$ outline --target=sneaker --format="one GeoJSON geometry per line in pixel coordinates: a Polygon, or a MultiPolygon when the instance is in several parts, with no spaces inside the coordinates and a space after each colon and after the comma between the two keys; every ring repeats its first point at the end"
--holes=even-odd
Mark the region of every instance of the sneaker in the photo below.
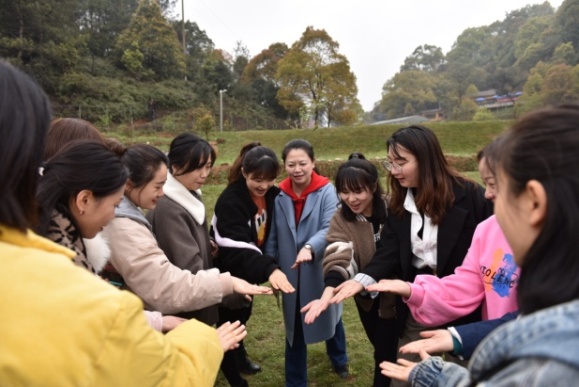
{"type": "Polygon", "coordinates": [[[335,373],[343,379],[347,379],[349,375],[349,371],[348,366],[347,364],[341,366],[335,367],[334,368],[335,373]]]}

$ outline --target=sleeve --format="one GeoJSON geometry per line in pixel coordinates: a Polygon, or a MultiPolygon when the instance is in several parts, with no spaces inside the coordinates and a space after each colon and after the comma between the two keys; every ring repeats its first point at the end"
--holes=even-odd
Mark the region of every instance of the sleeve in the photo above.
{"type": "Polygon", "coordinates": [[[501,325],[516,318],[519,312],[511,312],[498,319],[483,321],[457,326],[453,328],[460,338],[462,345],[462,356],[466,359],[470,358],[478,345],[488,334],[501,325]]]}
{"type": "Polygon", "coordinates": [[[96,385],[199,385],[213,385],[223,357],[223,352],[215,329],[194,320],[187,321],[165,335],[155,331],[148,326],[139,300],[134,296],[126,292],[118,292],[117,296],[111,296],[108,303],[109,307],[103,324],[110,324],[102,344],[102,349],[96,363],[95,368],[117,371],[100,373],[96,385]]]}
{"type": "Polygon", "coordinates": [[[233,275],[252,283],[261,283],[266,282],[273,271],[278,267],[273,258],[267,254],[263,255],[256,246],[252,243],[255,231],[251,229],[251,223],[247,223],[251,217],[248,207],[244,207],[239,203],[222,196],[218,200],[215,207],[215,217],[213,223],[214,235],[219,247],[218,267],[223,271],[228,271],[233,275]]]}
{"type": "Polygon", "coordinates": [[[468,315],[477,309],[484,298],[485,290],[481,279],[479,266],[481,250],[481,238],[476,232],[472,244],[462,265],[456,268],[454,274],[442,278],[431,275],[418,275],[411,285],[411,296],[405,300],[414,318],[421,324],[432,327],[442,325],[468,315]]]}
{"type": "Polygon", "coordinates": [[[357,274],[357,267],[354,268],[355,262],[353,258],[354,251],[352,242],[345,231],[340,225],[339,221],[340,213],[336,211],[331,220],[326,238],[328,245],[325,250],[322,264],[326,285],[335,287],[340,284],[335,282],[339,278],[343,280],[347,280],[357,274]],[[329,280],[332,284],[328,283],[329,280]]]}
{"type": "Polygon", "coordinates": [[[163,316],[160,312],[156,311],[148,311],[146,310],[144,311],[147,322],[151,327],[157,331],[162,332],[163,324],[163,316]]]}
{"type": "Polygon", "coordinates": [[[217,269],[201,270],[194,274],[190,271],[181,269],[170,262],[158,245],[152,233],[144,226],[127,218],[115,218],[105,229],[105,236],[109,241],[112,253],[111,262],[115,268],[123,278],[130,289],[149,306],[165,314],[177,313],[198,310],[221,302],[222,297],[233,293],[233,286],[230,275],[226,273],[220,274],[217,269]]]}
{"type": "Polygon", "coordinates": [[[471,386],[471,379],[469,371],[465,368],[454,363],[446,362],[441,358],[437,356],[432,356],[422,361],[415,366],[410,373],[408,382],[413,386],[419,386],[462,387],[471,386]]]}
{"type": "Polygon", "coordinates": [[[200,270],[204,269],[204,260],[202,256],[203,249],[196,238],[192,229],[193,226],[205,227],[205,224],[200,226],[195,223],[184,209],[181,211],[175,211],[171,208],[158,204],[157,208],[153,211],[152,222],[154,229],[155,236],[159,246],[171,262],[179,267],[187,267],[191,272],[195,273],[200,270]],[[191,225],[192,221],[196,225],[191,225]]]}

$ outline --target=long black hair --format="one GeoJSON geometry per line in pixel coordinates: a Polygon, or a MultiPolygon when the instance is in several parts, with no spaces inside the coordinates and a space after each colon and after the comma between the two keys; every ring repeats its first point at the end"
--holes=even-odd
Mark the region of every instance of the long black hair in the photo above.
{"type": "Polygon", "coordinates": [[[215,151],[207,141],[198,136],[191,133],[182,133],[173,139],[171,143],[168,156],[170,169],[174,168],[179,171],[178,175],[183,175],[205,166],[210,161],[210,166],[213,166],[216,160],[216,155],[215,151]]]}
{"type": "Polygon", "coordinates": [[[252,174],[254,178],[270,180],[275,180],[278,176],[280,167],[279,162],[275,153],[272,149],[262,146],[260,142],[253,142],[246,145],[240,150],[240,154],[234,162],[230,170],[228,177],[228,183],[230,184],[238,180],[243,178],[242,169],[245,174],[252,174]]]}
{"type": "Polygon", "coordinates": [[[51,119],[51,111],[48,98],[43,91],[29,76],[5,62],[0,60],[0,195],[0,224],[23,231],[29,228],[35,228],[37,221],[37,210],[35,196],[39,176],[38,171],[41,164],[46,135],[51,119]]]}
{"type": "Polygon", "coordinates": [[[498,171],[506,175],[509,186],[501,186],[498,190],[508,190],[509,194],[516,197],[524,191],[528,182],[534,180],[541,182],[547,196],[547,210],[542,229],[527,253],[522,259],[521,272],[518,288],[518,302],[521,312],[525,314],[579,298],[579,260],[577,254],[577,241],[579,237],[579,140],[579,105],[565,105],[543,109],[527,114],[513,124],[500,140],[499,146],[492,148],[492,157],[496,162],[498,171]]]}

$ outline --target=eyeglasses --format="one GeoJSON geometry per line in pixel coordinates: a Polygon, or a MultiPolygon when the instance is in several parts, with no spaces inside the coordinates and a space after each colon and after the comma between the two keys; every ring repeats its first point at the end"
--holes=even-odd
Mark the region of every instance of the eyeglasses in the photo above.
{"type": "Polygon", "coordinates": [[[406,163],[402,166],[395,163],[384,160],[382,163],[383,167],[387,170],[392,173],[402,173],[403,167],[403,166],[413,162],[417,160],[413,160],[406,163]]]}

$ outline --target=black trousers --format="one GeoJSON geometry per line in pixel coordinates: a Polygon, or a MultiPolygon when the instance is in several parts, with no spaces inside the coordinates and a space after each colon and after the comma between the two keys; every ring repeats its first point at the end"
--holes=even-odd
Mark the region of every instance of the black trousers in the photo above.
{"type": "MultiPolygon", "coordinates": [[[[245,356],[245,351],[243,342],[241,340],[239,348],[225,352],[221,365],[221,370],[231,386],[243,385],[244,381],[239,370],[239,360],[241,356],[245,356]]],[[[251,315],[253,302],[251,302],[249,306],[240,308],[240,309],[219,308],[219,317],[218,326],[220,326],[226,322],[234,322],[239,320],[242,324],[246,324],[251,315]]]]}

